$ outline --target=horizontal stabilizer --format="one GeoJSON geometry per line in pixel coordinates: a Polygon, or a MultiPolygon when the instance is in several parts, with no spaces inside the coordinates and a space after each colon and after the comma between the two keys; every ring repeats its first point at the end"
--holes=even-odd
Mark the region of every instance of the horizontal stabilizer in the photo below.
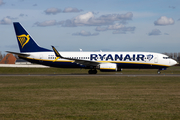
{"type": "Polygon", "coordinates": [[[26,57],[31,56],[29,54],[19,53],[9,51],[5,51],[12,54],[23,56],[26,57]]]}

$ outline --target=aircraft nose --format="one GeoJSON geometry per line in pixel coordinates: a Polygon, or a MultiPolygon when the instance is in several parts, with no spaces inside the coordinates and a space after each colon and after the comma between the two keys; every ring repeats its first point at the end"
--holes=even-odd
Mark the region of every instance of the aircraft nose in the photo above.
{"type": "Polygon", "coordinates": [[[172,59],[171,58],[171,62],[172,66],[178,64],[177,61],[176,61],[172,59]]]}

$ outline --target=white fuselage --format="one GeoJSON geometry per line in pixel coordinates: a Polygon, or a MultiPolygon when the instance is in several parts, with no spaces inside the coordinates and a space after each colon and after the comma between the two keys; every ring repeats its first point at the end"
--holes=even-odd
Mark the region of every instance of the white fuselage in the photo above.
{"type": "MultiPolygon", "coordinates": [[[[100,63],[98,64],[105,63],[114,63],[118,65],[118,67],[125,68],[131,68],[132,65],[132,68],[142,68],[139,66],[143,66],[145,69],[147,65],[149,69],[151,65],[152,66],[159,66],[159,68],[164,67],[164,68],[172,66],[176,64],[177,64],[177,62],[166,55],[158,53],[146,52],[58,52],[64,57],[69,58],[82,60],[89,61],[94,61],[100,63]]],[[[53,52],[33,52],[29,53],[30,52],[26,53],[31,55],[26,59],[41,61],[40,64],[46,64],[41,62],[43,61],[50,62],[53,62],[56,57],[55,53],[53,52]]],[[[61,59],[61,58],[56,61],[56,63],[61,63],[61,62],[65,63],[66,62],[73,63],[73,60],[61,59]]],[[[69,66],[68,67],[69,69],[69,66]]]]}

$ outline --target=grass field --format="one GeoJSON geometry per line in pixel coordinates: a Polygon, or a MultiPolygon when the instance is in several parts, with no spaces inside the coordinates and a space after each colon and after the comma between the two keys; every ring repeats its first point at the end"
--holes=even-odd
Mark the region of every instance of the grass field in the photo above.
{"type": "MultiPolygon", "coordinates": [[[[59,120],[59,119],[66,120],[77,120],[81,119],[92,120],[153,120],[172,120],[180,119],[180,77],[171,77],[165,76],[153,77],[142,77],[110,76],[112,77],[104,76],[86,76],[80,77],[66,76],[27,76],[25,77],[0,77],[0,120],[11,120],[18,119],[23,120],[28,119],[59,120]]],[[[50,69],[24,69],[23,74],[32,73],[37,74],[42,72],[43,73],[53,74],[54,71],[59,74],[61,74],[60,70],[57,72],[56,68],[50,69]]],[[[6,68],[6,70],[0,69],[0,74],[5,74],[4,71],[9,71],[8,74],[21,74],[21,69],[16,69],[14,70],[6,68]]],[[[131,70],[128,70],[123,73],[126,74],[136,74],[134,73],[141,74],[142,72],[131,70]]],[[[175,73],[178,73],[179,68],[172,68],[175,73]]],[[[64,73],[72,73],[71,69],[69,70],[64,70],[64,73]]],[[[72,72],[80,73],[76,70],[72,72]]],[[[146,70],[143,72],[145,75],[146,70]]]]}

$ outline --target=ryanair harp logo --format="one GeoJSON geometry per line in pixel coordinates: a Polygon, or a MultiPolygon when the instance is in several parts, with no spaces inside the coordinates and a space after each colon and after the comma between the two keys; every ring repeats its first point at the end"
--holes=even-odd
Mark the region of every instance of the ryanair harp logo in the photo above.
{"type": "Polygon", "coordinates": [[[147,59],[150,61],[153,57],[153,55],[149,54],[148,56],[147,54],[147,59]]]}
{"type": "Polygon", "coordinates": [[[22,48],[28,43],[30,38],[29,35],[22,34],[22,35],[17,36],[18,39],[20,43],[22,48]]]}

